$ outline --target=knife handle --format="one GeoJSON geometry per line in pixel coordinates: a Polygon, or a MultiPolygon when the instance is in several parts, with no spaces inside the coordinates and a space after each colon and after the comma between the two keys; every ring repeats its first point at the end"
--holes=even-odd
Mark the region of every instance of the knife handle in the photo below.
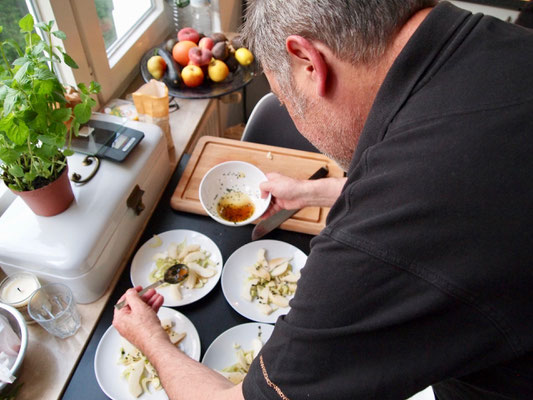
{"type": "Polygon", "coordinates": [[[307,179],[312,180],[323,178],[330,172],[326,164],[325,166],[323,166],[307,179]]]}

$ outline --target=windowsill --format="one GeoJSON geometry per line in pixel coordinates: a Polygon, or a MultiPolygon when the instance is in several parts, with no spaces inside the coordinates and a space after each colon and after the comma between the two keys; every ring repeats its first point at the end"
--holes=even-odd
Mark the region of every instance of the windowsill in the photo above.
{"type": "Polygon", "coordinates": [[[3,213],[11,203],[16,197],[7,187],[1,179],[0,182],[0,217],[3,213]]]}

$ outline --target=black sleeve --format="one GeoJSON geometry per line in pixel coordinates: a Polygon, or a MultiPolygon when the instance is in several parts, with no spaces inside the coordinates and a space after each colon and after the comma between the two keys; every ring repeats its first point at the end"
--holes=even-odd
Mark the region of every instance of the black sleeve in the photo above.
{"type": "Polygon", "coordinates": [[[446,292],[446,282],[414,265],[406,265],[385,252],[373,251],[362,243],[346,243],[323,234],[314,240],[313,247],[288,314],[278,320],[272,336],[254,362],[243,384],[243,392],[246,399],[380,399],[404,399],[430,385],[454,373],[463,374],[476,369],[480,366],[500,361],[504,354],[511,353],[499,329],[471,304],[457,296],[452,287],[446,292]]]}

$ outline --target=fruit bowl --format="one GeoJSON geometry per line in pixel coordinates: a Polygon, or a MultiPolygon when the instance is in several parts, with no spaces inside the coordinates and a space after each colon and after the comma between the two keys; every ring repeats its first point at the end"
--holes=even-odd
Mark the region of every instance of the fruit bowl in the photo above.
{"type": "MultiPolygon", "coordinates": [[[[240,89],[246,85],[256,76],[260,74],[260,69],[255,61],[247,67],[239,66],[235,72],[231,72],[224,81],[217,83],[207,80],[203,82],[200,86],[194,87],[187,87],[181,80],[177,85],[168,79],[168,70],[161,79],[167,86],[169,91],[169,95],[180,98],[191,99],[201,99],[219,97],[230,93],[240,89]]],[[[146,52],[140,62],[141,68],[141,74],[145,82],[149,82],[153,77],[149,72],[147,68],[147,63],[148,59],[159,52],[164,51],[164,43],[159,46],[153,48],[146,52]]],[[[171,57],[170,53],[167,52],[168,56],[171,57]]]]}

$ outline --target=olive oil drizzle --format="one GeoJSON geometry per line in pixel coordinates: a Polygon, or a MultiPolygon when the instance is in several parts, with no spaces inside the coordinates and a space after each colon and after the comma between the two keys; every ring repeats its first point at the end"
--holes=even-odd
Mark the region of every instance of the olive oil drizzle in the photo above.
{"type": "Polygon", "coordinates": [[[252,216],[255,210],[255,206],[248,195],[239,191],[230,191],[223,196],[222,196],[217,205],[217,211],[220,217],[230,222],[237,223],[247,220],[252,216]]]}

